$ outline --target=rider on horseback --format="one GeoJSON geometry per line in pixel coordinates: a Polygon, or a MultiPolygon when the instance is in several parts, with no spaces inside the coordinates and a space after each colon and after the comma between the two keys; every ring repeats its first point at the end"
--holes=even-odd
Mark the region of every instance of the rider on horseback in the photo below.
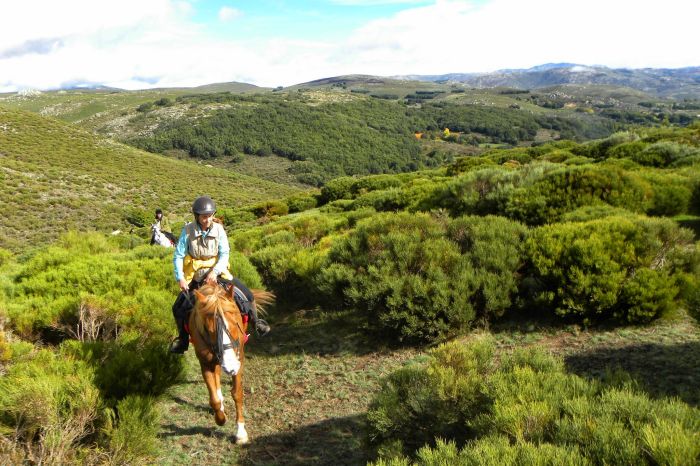
{"type": "MultiPolygon", "coordinates": [[[[173,260],[175,276],[181,291],[172,310],[178,327],[179,335],[169,348],[172,353],[183,353],[189,347],[189,336],[185,328],[188,313],[193,305],[192,291],[204,283],[213,284],[220,283],[225,286],[233,285],[241,290],[247,299],[252,302],[253,296],[249,289],[229,273],[228,266],[230,248],[226,233],[222,225],[213,217],[216,210],[215,202],[209,196],[201,196],[196,199],[191,207],[196,221],[186,224],[182,231],[176,247],[173,260]]],[[[247,306],[251,313],[251,318],[259,335],[266,335],[270,329],[265,321],[256,317],[255,306],[247,306]]]]}

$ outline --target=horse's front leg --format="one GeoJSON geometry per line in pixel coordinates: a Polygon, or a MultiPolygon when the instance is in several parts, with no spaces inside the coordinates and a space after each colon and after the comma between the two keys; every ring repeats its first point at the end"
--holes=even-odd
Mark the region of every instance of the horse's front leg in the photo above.
{"type": "Polygon", "coordinates": [[[220,386],[220,366],[206,367],[203,364],[202,369],[202,374],[209,393],[209,404],[214,411],[215,421],[217,425],[221,426],[225,424],[226,420],[226,415],[224,410],[223,395],[220,386]]]}
{"type": "Polygon", "coordinates": [[[242,349],[243,345],[241,345],[241,352],[240,354],[241,366],[237,374],[233,378],[233,385],[231,391],[232,396],[234,400],[236,409],[236,418],[237,424],[236,443],[239,444],[244,444],[248,443],[249,439],[245,426],[243,411],[243,388],[242,383],[243,361],[243,351],[242,349]]]}

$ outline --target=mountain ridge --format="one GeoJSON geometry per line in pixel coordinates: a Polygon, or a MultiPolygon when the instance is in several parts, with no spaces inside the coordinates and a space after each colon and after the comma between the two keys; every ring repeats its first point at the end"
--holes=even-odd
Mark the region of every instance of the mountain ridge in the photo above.
{"type": "Polygon", "coordinates": [[[599,84],[623,86],[649,93],[658,97],[679,98],[700,98],[700,66],[692,66],[680,68],[609,68],[604,66],[569,63],[549,63],[526,69],[506,69],[482,73],[452,73],[437,75],[407,75],[395,76],[391,78],[435,82],[447,82],[458,83],[477,88],[510,87],[518,89],[534,89],[565,84],[599,84]]]}

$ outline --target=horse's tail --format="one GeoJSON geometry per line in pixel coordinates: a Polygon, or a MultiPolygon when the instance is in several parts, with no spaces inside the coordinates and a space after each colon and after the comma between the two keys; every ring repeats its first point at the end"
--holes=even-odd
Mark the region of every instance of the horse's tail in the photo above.
{"type": "Polygon", "coordinates": [[[272,292],[259,289],[252,289],[251,292],[253,293],[254,301],[257,310],[261,315],[265,315],[265,307],[273,303],[274,303],[276,297],[272,292]]]}

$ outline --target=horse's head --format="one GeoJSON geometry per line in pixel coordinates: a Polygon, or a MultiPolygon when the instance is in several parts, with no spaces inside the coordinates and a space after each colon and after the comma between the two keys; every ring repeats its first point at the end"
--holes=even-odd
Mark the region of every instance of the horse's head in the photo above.
{"type": "MultiPolygon", "coordinates": [[[[196,319],[203,325],[198,330],[205,330],[209,333],[216,332],[216,315],[218,314],[236,323],[240,322],[240,312],[233,298],[232,292],[225,290],[222,286],[205,284],[198,289],[194,291],[196,301],[194,309],[199,319],[196,319]]],[[[238,331],[238,329],[230,329],[233,337],[233,330],[238,331]]]]}
{"type": "Polygon", "coordinates": [[[241,317],[240,311],[233,298],[233,291],[228,291],[220,286],[204,285],[194,292],[196,300],[192,330],[193,339],[197,352],[207,356],[211,363],[218,361],[224,370],[230,373],[237,373],[241,360],[241,351],[246,339],[245,330],[241,317]],[[230,348],[234,352],[227,352],[230,348]]]}

